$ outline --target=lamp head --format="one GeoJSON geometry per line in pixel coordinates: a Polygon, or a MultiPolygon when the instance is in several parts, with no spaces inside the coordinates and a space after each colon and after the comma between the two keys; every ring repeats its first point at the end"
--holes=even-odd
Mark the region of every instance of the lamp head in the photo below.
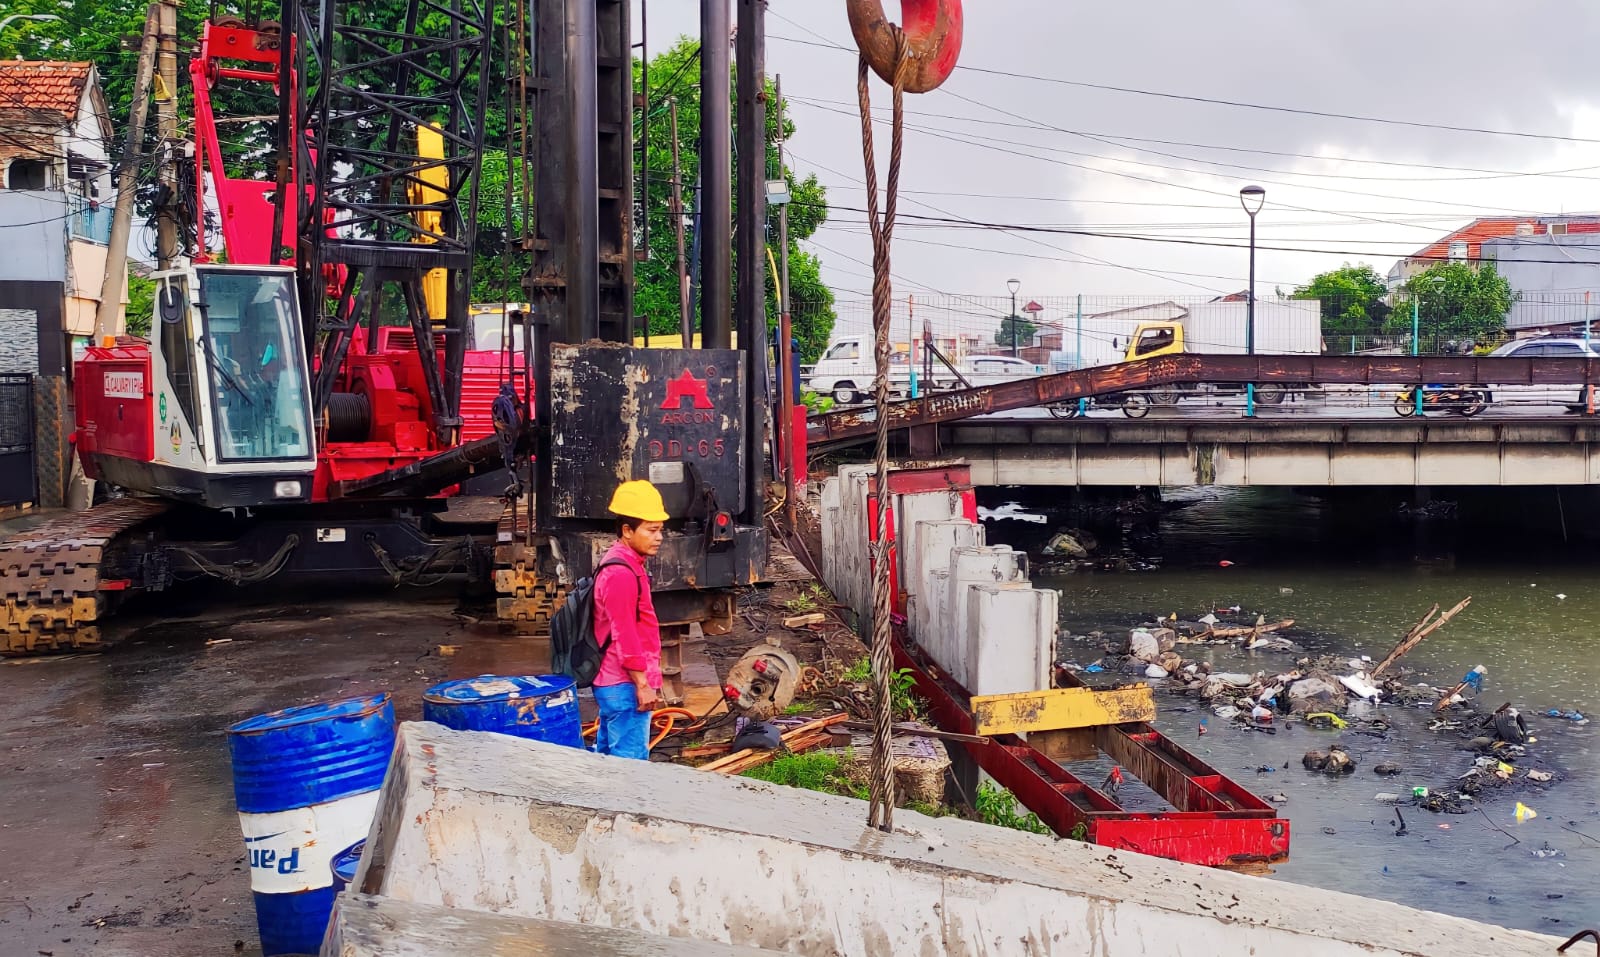
{"type": "Polygon", "coordinates": [[[1247,185],[1240,190],[1239,194],[1242,206],[1249,216],[1253,217],[1263,208],[1265,193],[1265,189],[1257,185],[1247,185]]]}

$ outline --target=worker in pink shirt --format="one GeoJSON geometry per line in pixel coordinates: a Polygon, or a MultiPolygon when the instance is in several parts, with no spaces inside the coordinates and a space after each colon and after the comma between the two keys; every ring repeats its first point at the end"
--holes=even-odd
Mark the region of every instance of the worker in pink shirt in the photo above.
{"type": "Polygon", "coordinates": [[[646,480],[625,481],[615,493],[608,509],[618,517],[618,540],[605,554],[597,567],[594,596],[594,627],[597,644],[606,649],[592,688],[600,713],[595,749],[602,754],[648,760],[651,712],[661,704],[661,640],[645,560],[657,554],[662,544],[664,522],[668,519],[660,492],[646,480]]]}

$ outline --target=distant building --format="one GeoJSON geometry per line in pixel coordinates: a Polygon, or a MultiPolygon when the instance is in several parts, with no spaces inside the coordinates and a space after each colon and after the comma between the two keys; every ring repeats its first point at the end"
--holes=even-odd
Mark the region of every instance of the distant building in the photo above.
{"type": "Polygon", "coordinates": [[[1493,261],[1498,269],[1518,295],[1507,317],[1506,328],[1514,333],[1573,331],[1589,326],[1600,335],[1600,231],[1568,229],[1487,241],[1483,244],[1483,260],[1493,261]]]}
{"type": "MultiPolygon", "coordinates": [[[[0,231],[6,254],[0,257],[0,373],[32,375],[39,502],[47,506],[61,503],[69,451],[65,438],[71,419],[69,378],[74,347],[85,345],[92,334],[104,276],[114,197],[110,173],[111,120],[94,65],[89,63],[0,61],[0,231]]],[[[9,407],[0,410],[0,432],[6,429],[9,407]]]]}
{"type": "Polygon", "coordinates": [[[1523,241],[1542,236],[1590,233],[1600,233],[1600,216],[1586,214],[1539,217],[1490,217],[1480,218],[1397,261],[1387,275],[1387,282],[1391,290],[1403,285],[1416,275],[1441,262],[1463,262],[1475,264],[1485,259],[1484,245],[1499,240],[1514,240],[1523,241]]]}

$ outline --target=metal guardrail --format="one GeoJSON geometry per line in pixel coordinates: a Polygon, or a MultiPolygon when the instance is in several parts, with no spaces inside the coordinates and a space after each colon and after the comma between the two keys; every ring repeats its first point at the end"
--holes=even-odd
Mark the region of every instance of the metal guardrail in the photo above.
{"type": "MultiPolygon", "coordinates": [[[[1289,389],[1326,385],[1376,386],[1414,384],[1575,387],[1600,385],[1600,362],[1579,358],[1546,357],[1386,356],[1181,355],[1170,356],[1040,376],[969,389],[950,391],[892,404],[887,415],[892,429],[911,428],[1038,406],[1049,406],[1105,395],[1202,384],[1274,386],[1289,389]]],[[[812,416],[807,433],[811,444],[848,444],[876,433],[876,417],[872,409],[855,408],[812,416]]]]}

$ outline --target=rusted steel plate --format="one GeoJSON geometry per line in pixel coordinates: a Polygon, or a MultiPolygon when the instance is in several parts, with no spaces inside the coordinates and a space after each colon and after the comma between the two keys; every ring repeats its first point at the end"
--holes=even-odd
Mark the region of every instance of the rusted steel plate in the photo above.
{"type": "MultiPolygon", "coordinates": [[[[1173,384],[1202,383],[1410,384],[1417,383],[1504,385],[1600,385],[1600,363],[1579,358],[1442,356],[1438,357],[1380,356],[1186,355],[1170,356],[1016,380],[995,385],[940,393],[891,405],[887,418],[892,429],[931,424],[1039,405],[1173,384]]],[[[812,417],[807,430],[813,441],[825,442],[871,435],[877,427],[873,411],[856,409],[812,417]]]]}
{"type": "Polygon", "coordinates": [[[1035,692],[971,697],[970,707],[976,734],[987,735],[1062,730],[1151,721],[1156,717],[1153,693],[1148,685],[1141,685],[1105,690],[1081,688],[1061,688],[1035,692]]]}

